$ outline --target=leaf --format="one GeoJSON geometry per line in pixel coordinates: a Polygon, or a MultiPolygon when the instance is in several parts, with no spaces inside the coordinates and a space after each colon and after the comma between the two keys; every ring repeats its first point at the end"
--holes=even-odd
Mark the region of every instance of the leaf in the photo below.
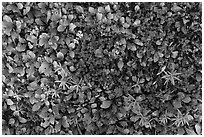
{"type": "Polygon", "coordinates": [[[187,96],[181,100],[185,103],[189,103],[191,100],[192,99],[188,96],[187,96]]]}
{"type": "Polygon", "coordinates": [[[132,116],[130,119],[130,121],[134,122],[138,121],[140,117],[138,116],[132,116]]]}
{"type": "Polygon", "coordinates": [[[19,117],[19,121],[22,123],[26,123],[27,121],[25,118],[21,117],[19,117]]]}
{"type": "Polygon", "coordinates": [[[16,109],[16,105],[10,105],[10,109],[13,111],[17,110],[16,109]]]}
{"type": "Polygon", "coordinates": [[[50,124],[50,123],[49,119],[46,119],[44,123],[41,123],[41,126],[45,128],[49,126],[50,124]]]}
{"type": "Polygon", "coordinates": [[[17,51],[21,52],[26,50],[26,44],[24,44],[18,43],[17,47],[16,48],[17,51]]]}
{"type": "Polygon", "coordinates": [[[188,135],[198,135],[193,131],[195,130],[191,129],[186,128],[186,131],[188,135]]]}
{"type": "Polygon", "coordinates": [[[108,20],[109,18],[110,20],[114,18],[114,15],[110,13],[108,13],[107,16],[108,20]]]}
{"type": "Polygon", "coordinates": [[[14,104],[14,103],[11,99],[7,99],[6,101],[9,106],[14,104]]]}
{"type": "Polygon", "coordinates": [[[70,127],[69,122],[68,124],[67,118],[68,117],[64,116],[62,118],[62,124],[64,128],[66,128],[70,127]]]}
{"type": "Polygon", "coordinates": [[[8,92],[8,96],[13,96],[14,94],[13,90],[9,90],[8,92]]]}
{"type": "Polygon", "coordinates": [[[135,26],[136,26],[140,25],[141,21],[138,19],[137,18],[133,24],[135,26]]]}
{"type": "Polygon", "coordinates": [[[58,116],[59,114],[59,105],[52,105],[52,109],[55,116],[58,116]]]}
{"type": "Polygon", "coordinates": [[[101,13],[97,13],[96,16],[98,21],[102,20],[103,14],[101,13]]]}
{"type": "Polygon", "coordinates": [[[74,31],[74,30],[76,27],[76,25],[72,23],[70,23],[69,27],[70,31],[74,31]]]}
{"type": "Polygon", "coordinates": [[[12,23],[12,19],[7,15],[4,15],[3,19],[4,21],[12,23]]]}
{"type": "Polygon", "coordinates": [[[48,34],[44,33],[42,33],[39,38],[39,45],[41,46],[46,45],[44,46],[48,45],[48,42],[49,38],[48,34]]]}
{"type": "Polygon", "coordinates": [[[23,4],[19,2],[20,3],[17,3],[18,10],[19,9],[23,9],[23,4]]]}
{"type": "Polygon", "coordinates": [[[75,57],[75,55],[74,51],[70,51],[69,54],[70,57],[73,58],[75,57]]]}
{"type": "Polygon", "coordinates": [[[177,94],[179,99],[181,99],[185,98],[185,94],[182,92],[178,92],[177,94]]]}
{"type": "Polygon", "coordinates": [[[32,108],[32,111],[38,111],[40,108],[42,104],[40,103],[42,102],[38,102],[34,104],[32,108]]]}
{"type": "Polygon", "coordinates": [[[176,58],[178,55],[178,51],[174,51],[173,53],[172,51],[172,58],[176,58]]]}
{"type": "Polygon", "coordinates": [[[194,119],[193,116],[189,115],[187,115],[188,122],[189,121],[190,121],[194,119]]]}
{"type": "Polygon", "coordinates": [[[54,125],[55,120],[55,116],[51,115],[50,118],[50,123],[54,125]]]}
{"type": "Polygon", "coordinates": [[[57,121],[55,125],[55,131],[57,132],[61,131],[61,127],[62,125],[61,120],[59,121],[57,121]]]}
{"type": "Polygon", "coordinates": [[[29,50],[28,49],[27,53],[33,60],[36,56],[34,55],[36,54],[31,51],[29,50]]]}
{"type": "Polygon", "coordinates": [[[171,9],[172,11],[176,12],[183,9],[180,7],[179,7],[175,2],[173,6],[171,9]]]}
{"type": "Polygon", "coordinates": [[[84,11],[83,7],[79,6],[76,6],[75,8],[77,12],[82,13],[84,13],[84,11]]]}
{"type": "Polygon", "coordinates": [[[103,101],[100,107],[106,109],[110,107],[112,103],[111,101],[106,100],[104,101],[103,101]]]}
{"type": "Polygon", "coordinates": [[[64,57],[63,53],[62,52],[58,52],[57,54],[57,58],[59,58],[63,59],[64,57]]]}
{"type": "Polygon", "coordinates": [[[185,131],[181,126],[178,130],[177,134],[180,135],[184,135],[185,131]]]}
{"type": "Polygon", "coordinates": [[[74,49],[75,47],[75,43],[70,43],[68,46],[69,48],[74,49]]]}
{"type": "Polygon", "coordinates": [[[92,14],[95,14],[96,12],[96,11],[93,7],[89,7],[88,11],[92,14]]]}
{"type": "Polygon", "coordinates": [[[121,71],[124,65],[123,61],[121,60],[119,60],[119,62],[117,64],[120,71],[121,71]]]}
{"type": "Polygon", "coordinates": [[[43,62],[39,68],[39,72],[41,73],[45,73],[49,68],[49,64],[47,62],[43,62]]]}
{"type": "Polygon", "coordinates": [[[177,109],[182,107],[181,102],[180,100],[176,99],[173,101],[173,105],[175,109],[177,109]]]}
{"type": "Polygon", "coordinates": [[[196,73],[196,79],[198,82],[202,81],[202,74],[200,73],[196,73]]]}
{"type": "Polygon", "coordinates": [[[201,126],[198,122],[195,126],[196,133],[199,135],[203,134],[202,133],[201,130],[201,126]]]}
{"type": "Polygon", "coordinates": [[[13,28],[14,24],[13,26],[13,23],[4,21],[2,23],[2,27],[5,32],[6,35],[10,36],[11,34],[10,33],[13,28]]]}
{"type": "Polygon", "coordinates": [[[158,52],[155,52],[154,57],[154,62],[156,62],[160,59],[159,58],[158,52]]]}
{"type": "Polygon", "coordinates": [[[73,21],[74,15],[70,14],[69,13],[68,18],[71,22],[72,19],[73,21]]]}
{"type": "Polygon", "coordinates": [[[52,15],[50,10],[48,10],[47,13],[47,17],[46,21],[48,22],[51,18],[52,15]]]}
{"type": "Polygon", "coordinates": [[[12,125],[15,123],[15,119],[11,118],[10,120],[9,118],[9,124],[12,125]]]}
{"type": "Polygon", "coordinates": [[[143,46],[144,45],[143,42],[142,42],[138,39],[136,39],[135,38],[134,43],[140,46],[143,46]]]}
{"type": "Polygon", "coordinates": [[[106,12],[110,12],[111,10],[109,5],[108,4],[105,8],[106,12]]]}
{"type": "Polygon", "coordinates": [[[57,31],[62,32],[66,29],[66,27],[62,25],[60,25],[57,27],[57,31]]]}
{"type": "Polygon", "coordinates": [[[156,43],[156,45],[161,45],[161,41],[159,40],[157,40],[156,43]]]}

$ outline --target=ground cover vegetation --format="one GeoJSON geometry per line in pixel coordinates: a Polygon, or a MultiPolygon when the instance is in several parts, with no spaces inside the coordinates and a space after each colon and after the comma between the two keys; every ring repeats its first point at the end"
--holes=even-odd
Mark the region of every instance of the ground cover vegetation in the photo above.
{"type": "Polygon", "coordinates": [[[202,21],[201,17],[202,9],[201,3],[192,2],[176,3],[153,2],[149,3],[137,2],[133,3],[117,2],[101,2],[95,3],[85,2],[71,3],[59,2],[55,3],[49,2],[44,3],[40,2],[3,2],[2,7],[2,130],[3,134],[19,135],[23,134],[42,135],[40,134],[57,135],[85,135],[155,135],[176,134],[201,135],[202,115],[202,92],[201,88],[202,78],[202,46],[202,31],[201,27],[202,21]]]}

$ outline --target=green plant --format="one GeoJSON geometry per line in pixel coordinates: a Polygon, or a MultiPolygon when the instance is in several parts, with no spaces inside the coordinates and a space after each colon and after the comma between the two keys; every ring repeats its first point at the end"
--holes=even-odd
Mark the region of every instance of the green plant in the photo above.
{"type": "Polygon", "coordinates": [[[172,123],[178,127],[181,127],[185,125],[186,123],[189,127],[189,121],[193,120],[194,118],[190,115],[188,114],[190,113],[186,113],[184,116],[178,108],[177,110],[177,115],[175,116],[174,114],[174,117],[176,117],[171,119],[174,120],[174,123],[172,123]]]}
{"type": "Polygon", "coordinates": [[[161,78],[166,80],[164,84],[168,84],[169,80],[172,84],[173,85],[175,85],[175,80],[181,81],[178,77],[178,75],[181,75],[183,73],[177,73],[176,71],[172,70],[171,72],[167,71],[168,72],[164,71],[162,71],[166,74],[165,75],[161,77],[161,78]]]}
{"type": "Polygon", "coordinates": [[[160,122],[165,125],[168,123],[168,120],[172,120],[171,117],[173,116],[172,113],[170,113],[166,110],[164,114],[161,114],[163,115],[159,118],[159,122],[160,122]]]}

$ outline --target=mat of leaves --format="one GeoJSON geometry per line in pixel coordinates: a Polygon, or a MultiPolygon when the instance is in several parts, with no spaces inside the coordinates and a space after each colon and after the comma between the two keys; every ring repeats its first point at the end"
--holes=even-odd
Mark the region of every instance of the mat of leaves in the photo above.
{"type": "Polygon", "coordinates": [[[166,3],[162,2],[152,3],[137,2],[133,3],[107,2],[92,3],[86,2],[82,3],[44,2],[3,2],[2,7],[2,87],[2,134],[30,134],[34,135],[49,134],[61,135],[66,134],[73,135],[77,134],[96,135],[118,135],[128,134],[132,135],[175,134],[201,135],[202,119],[202,101],[201,94],[202,72],[201,61],[202,53],[201,49],[202,37],[201,3],[194,2],[178,3],[166,3]]]}

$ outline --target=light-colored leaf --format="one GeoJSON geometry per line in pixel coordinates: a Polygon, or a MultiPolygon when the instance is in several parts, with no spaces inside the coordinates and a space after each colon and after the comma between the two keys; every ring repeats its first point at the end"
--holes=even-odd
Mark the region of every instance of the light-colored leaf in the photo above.
{"type": "Polygon", "coordinates": [[[83,7],[79,6],[76,6],[75,8],[77,12],[82,13],[84,13],[84,11],[83,7]]]}
{"type": "Polygon", "coordinates": [[[19,117],[19,121],[22,123],[26,123],[27,121],[25,118],[21,117],[19,117]]]}
{"type": "Polygon", "coordinates": [[[58,132],[61,130],[61,124],[62,126],[61,120],[59,121],[57,121],[55,125],[55,131],[58,132]]]}
{"type": "Polygon", "coordinates": [[[186,128],[186,131],[188,135],[198,135],[193,131],[195,130],[191,129],[186,128]]]}
{"type": "Polygon", "coordinates": [[[42,73],[44,73],[47,69],[48,71],[49,65],[47,62],[43,62],[39,68],[39,72],[42,73]]]}
{"type": "Polygon", "coordinates": [[[133,24],[135,26],[136,26],[140,25],[141,21],[138,19],[137,18],[133,24]]]}
{"type": "Polygon", "coordinates": [[[7,15],[4,15],[3,18],[4,21],[12,23],[12,19],[7,15]]]}
{"type": "Polygon", "coordinates": [[[26,44],[23,44],[19,43],[16,48],[17,51],[21,52],[26,50],[26,44]]]}
{"type": "Polygon", "coordinates": [[[105,8],[106,12],[110,12],[111,10],[109,5],[108,4],[105,8]]]}
{"type": "Polygon", "coordinates": [[[173,105],[175,109],[181,108],[182,107],[181,102],[181,101],[177,99],[173,101],[173,105]]]}
{"type": "Polygon", "coordinates": [[[57,54],[57,58],[62,58],[63,60],[64,56],[62,52],[58,52],[57,54]]]}
{"type": "Polygon", "coordinates": [[[76,25],[72,23],[70,23],[69,27],[70,31],[74,31],[74,30],[76,27],[76,25]]]}
{"type": "Polygon", "coordinates": [[[121,60],[119,60],[119,62],[117,64],[120,71],[121,71],[124,65],[123,61],[121,60]]]}
{"type": "Polygon", "coordinates": [[[201,130],[201,126],[198,122],[195,126],[196,132],[199,136],[200,135],[202,134],[201,130]]]}
{"type": "Polygon", "coordinates": [[[143,46],[144,45],[143,42],[142,42],[138,39],[136,39],[135,38],[134,43],[140,46],[143,46]]]}
{"type": "Polygon", "coordinates": [[[191,100],[192,99],[188,96],[187,96],[181,100],[185,103],[189,103],[191,100]]]}
{"type": "Polygon", "coordinates": [[[174,51],[173,53],[172,51],[172,58],[176,58],[178,55],[178,51],[174,51]]]}
{"type": "Polygon", "coordinates": [[[12,100],[11,99],[7,99],[6,101],[9,106],[14,104],[12,100]]]}
{"type": "Polygon", "coordinates": [[[14,94],[13,90],[9,90],[8,92],[8,96],[13,96],[14,94]]]}
{"type": "Polygon", "coordinates": [[[110,107],[112,103],[111,101],[106,100],[104,101],[103,101],[100,107],[106,109],[110,107]]]}
{"type": "Polygon", "coordinates": [[[140,117],[138,116],[132,116],[130,119],[130,121],[135,122],[138,120],[139,120],[140,117]]]}
{"type": "Polygon", "coordinates": [[[154,62],[157,62],[159,60],[159,56],[157,52],[155,52],[154,57],[154,62]]]}
{"type": "Polygon", "coordinates": [[[100,21],[102,19],[103,15],[102,13],[97,13],[96,16],[98,21],[100,21]]]}
{"type": "Polygon", "coordinates": [[[45,128],[50,125],[50,121],[49,120],[45,120],[45,122],[40,124],[42,125],[41,126],[45,128]]]}
{"type": "Polygon", "coordinates": [[[12,125],[15,123],[15,119],[11,118],[10,120],[9,118],[9,124],[12,125]]]}
{"type": "Polygon", "coordinates": [[[74,49],[75,47],[75,43],[70,43],[68,46],[69,48],[74,49]]]}
{"type": "Polygon", "coordinates": [[[188,121],[190,121],[194,119],[193,116],[189,115],[187,115],[188,121]]]}
{"type": "Polygon", "coordinates": [[[32,108],[32,111],[36,111],[40,109],[41,105],[41,102],[38,102],[34,104],[32,108]]]}
{"type": "Polygon", "coordinates": [[[17,110],[16,109],[16,105],[10,105],[10,109],[13,111],[17,110]]]}
{"type": "Polygon", "coordinates": [[[70,57],[73,58],[75,57],[75,55],[74,51],[70,51],[69,54],[70,57]]]}
{"type": "Polygon", "coordinates": [[[67,120],[67,118],[68,117],[64,116],[62,118],[62,124],[64,128],[68,128],[70,126],[67,120]]]}
{"type": "Polygon", "coordinates": [[[62,25],[60,25],[57,27],[57,31],[62,32],[66,29],[66,27],[62,25]]]}
{"type": "Polygon", "coordinates": [[[91,14],[95,14],[96,12],[96,11],[93,7],[89,7],[89,9],[88,9],[91,14]]]}

